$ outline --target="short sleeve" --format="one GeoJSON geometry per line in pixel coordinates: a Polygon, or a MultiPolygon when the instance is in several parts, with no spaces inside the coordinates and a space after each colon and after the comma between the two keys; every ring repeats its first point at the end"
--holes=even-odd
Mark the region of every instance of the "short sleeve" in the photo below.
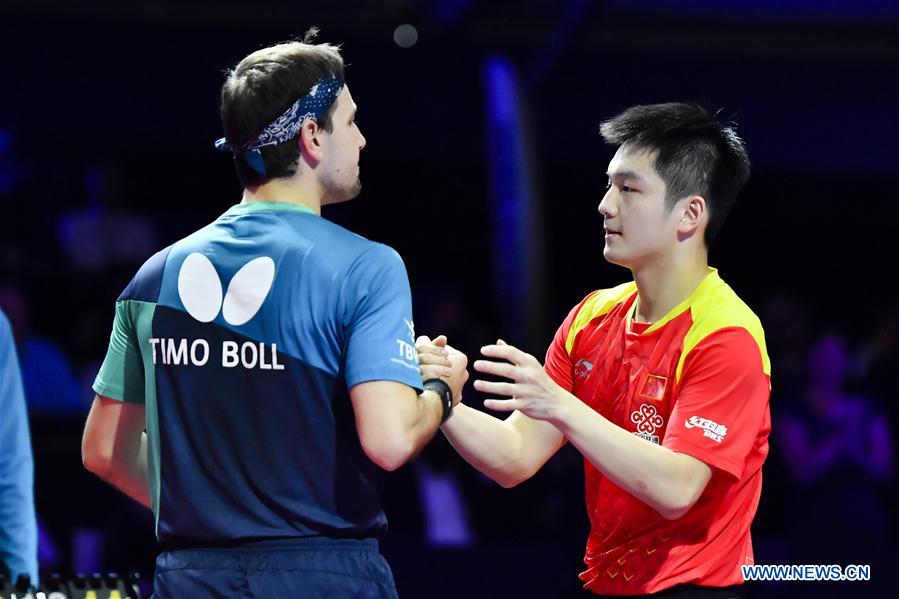
{"type": "Polygon", "coordinates": [[[716,331],[697,344],[685,361],[678,395],[669,418],[669,423],[662,445],[674,451],[690,455],[719,470],[739,479],[742,475],[745,463],[765,422],[769,407],[770,379],[764,370],[761,349],[758,343],[746,329],[731,327],[716,331]]]}
{"type": "Polygon", "coordinates": [[[378,244],[359,256],[348,272],[344,287],[345,323],[347,338],[345,370],[345,380],[348,388],[366,381],[385,380],[403,383],[421,391],[421,376],[415,340],[410,288],[405,267],[399,253],[386,246],[378,244]]]}
{"type": "Polygon", "coordinates": [[[566,391],[573,392],[574,387],[573,378],[573,368],[570,355],[566,348],[567,338],[573,323],[583,303],[583,301],[573,308],[557,330],[553,340],[547,351],[545,360],[544,369],[555,382],[566,391]]]}
{"type": "Polygon", "coordinates": [[[97,394],[112,399],[132,403],[144,404],[145,400],[145,390],[144,371],[135,328],[134,314],[131,308],[132,300],[119,300],[116,304],[116,312],[107,353],[92,388],[97,394]]]}

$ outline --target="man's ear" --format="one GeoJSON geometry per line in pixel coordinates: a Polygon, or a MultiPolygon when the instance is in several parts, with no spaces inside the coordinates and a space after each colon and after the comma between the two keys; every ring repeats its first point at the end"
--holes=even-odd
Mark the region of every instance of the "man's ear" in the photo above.
{"type": "Polygon", "coordinates": [[[298,142],[301,158],[314,167],[322,160],[323,156],[322,136],[323,130],[319,128],[316,122],[310,119],[306,119],[303,123],[300,130],[298,142]]]}
{"type": "Polygon", "coordinates": [[[702,196],[695,195],[687,198],[683,202],[680,219],[678,223],[678,234],[681,239],[691,236],[707,221],[708,217],[707,203],[702,196]]]}

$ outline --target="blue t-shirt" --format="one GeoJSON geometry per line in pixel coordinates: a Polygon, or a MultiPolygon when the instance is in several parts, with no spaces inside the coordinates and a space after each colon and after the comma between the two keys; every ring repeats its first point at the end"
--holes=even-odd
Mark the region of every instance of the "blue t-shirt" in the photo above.
{"type": "Polygon", "coordinates": [[[101,396],[146,405],[151,500],[160,541],[205,542],[309,536],[360,537],[379,535],[387,525],[380,503],[383,471],[363,454],[347,389],[365,381],[389,379],[420,390],[421,381],[414,339],[409,283],[402,260],[392,248],[366,240],[295,204],[256,202],[234,206],[213,223],[149,258],[119,298],[109,349],[93,388],[101,396]]]}

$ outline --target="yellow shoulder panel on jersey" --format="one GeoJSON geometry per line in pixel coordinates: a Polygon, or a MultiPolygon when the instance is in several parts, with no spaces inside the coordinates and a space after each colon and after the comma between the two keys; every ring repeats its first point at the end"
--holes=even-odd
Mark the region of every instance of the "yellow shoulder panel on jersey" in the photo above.
{"type": "Polygon", "coordinates": [[[763,371],[767,376],[771,375],[771,364],[767,352],[763,329],[760,320],[752,311],[720,277],[713,271],[691,298],[690,307],[694,321],[684,340],[684,346],[676,370],[676,381],[680,380],[685,361],[690,352],[704,339],[716,331],[726,328],[736,327],[745,329],[755,340],[760,350],[763,371]]]}
{"type": "Polygon", "coordinates": [[[566,351],[570,354],[576,336],[587,324],[595,318],[611,311],[614,306],[622,302],[637,290],[634,282],[630,282],[608,289],[595,291],[587,298],[576,315],[566,338],[566,351]]]}

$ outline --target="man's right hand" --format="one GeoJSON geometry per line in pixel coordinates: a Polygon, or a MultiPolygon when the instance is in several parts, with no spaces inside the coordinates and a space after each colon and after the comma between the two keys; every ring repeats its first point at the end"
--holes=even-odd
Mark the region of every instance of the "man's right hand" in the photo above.
{"type": "Polygon", "coordinates": [[[439,378],[445,381],[451,388],[453,395],[453,404],[457,405],[461,401],[463,388],[469,377],[467,369],[468,359],[463,353],[448,345],[446,336],[440,335],[433,340],[423,335],[416,340],[416,348],[418,352],[423,382],[433,378],[439,378]]]}

